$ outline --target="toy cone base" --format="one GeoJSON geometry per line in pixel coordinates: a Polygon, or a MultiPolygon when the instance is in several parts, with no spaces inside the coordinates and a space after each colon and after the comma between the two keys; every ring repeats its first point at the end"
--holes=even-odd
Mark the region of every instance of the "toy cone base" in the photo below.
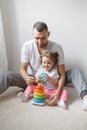
{"type": "Polygon", "coordinates": [[[33,105],[44,106],[46,104],[46,100],[44,103],[40,103],[34,102],[32,99],[32,103],[33,105]]]}

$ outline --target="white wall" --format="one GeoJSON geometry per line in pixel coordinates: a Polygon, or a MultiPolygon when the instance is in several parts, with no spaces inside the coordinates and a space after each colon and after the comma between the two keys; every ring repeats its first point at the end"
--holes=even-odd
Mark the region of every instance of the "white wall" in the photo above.
{"type": "Polygon", "coordinates": [[[38,0],[0,0],[0,5],[2,10],[2,14],[4,25],[5,36],[6,40],[7,52],[8,56],[9,70],[19,71],[20,61],[20,55],[22,46],[24,42],[31,39],[32,37],[32,27],[34,23],[35,22],[41,20],[39,21],[44,21],[48,24],[49,30],[51,33],[50,39],[60,43],[63,46],[65,55],[66,63],[66,69],[69,68],[74,67],[78,67],[81,69],[85,76],[85,77],[87,81],[87,59],[86,61],[87,55],[87,50],[86,52],[87,44],[87,0],[42,0],[44,1],[38,0]]]}

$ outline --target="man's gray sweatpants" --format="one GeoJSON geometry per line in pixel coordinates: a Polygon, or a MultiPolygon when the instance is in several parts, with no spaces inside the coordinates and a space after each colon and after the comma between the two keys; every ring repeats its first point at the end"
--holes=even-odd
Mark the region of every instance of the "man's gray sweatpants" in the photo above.
{"type": "MultiPolygon", "coordinates": [[[[4,92],[4,91],[10,87],[15,86],[17,86],[21,88],[25,89],[27,85],[26,83],[19,73],[16,73],[9,71],[5,72],[4,73],[0,75],[0,94],[4,92]]],[[[87,85],[85,80],[80,70],[78,69],[71,69],[67,71],[66,74],[66,83],[64,84],[72,83],[73,85],[74,86],[81,97],[81,98],[86,95],[87,95],[87,85]]]]}
{"type": "Polygon", "coordinates": [[[25,89],[27,85],[26,83],[19,73],[15,73],[11,71],[7,71],[3,73],[0,75],[0,94],[1,94],[10,87],[15,86],[19,86],[17,87],[24,88],[25,89]]]}
{"type": "Polygon", "coordinates": [[[87,95],[87,86],[86,81],[80,70],[76,68],[69,70],[66,72],[66,83],[64,84],[72,83],[73,85],[76,89],[81,98],[83,98],[83,96],[87,95]]]}

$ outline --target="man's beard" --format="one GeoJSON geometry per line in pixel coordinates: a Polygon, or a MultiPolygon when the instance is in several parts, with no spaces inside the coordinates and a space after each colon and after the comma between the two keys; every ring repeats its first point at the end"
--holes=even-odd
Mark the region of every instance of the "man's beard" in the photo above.
{"type": "Polygon", "coordinates": [[[43,44],[38,45],[39,48],[46,48],[47,44],[47,43],[43,44]]]}

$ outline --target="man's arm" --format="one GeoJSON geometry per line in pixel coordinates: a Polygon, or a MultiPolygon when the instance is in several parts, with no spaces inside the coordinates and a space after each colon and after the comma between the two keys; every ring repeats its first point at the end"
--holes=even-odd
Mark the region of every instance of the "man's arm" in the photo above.
{"type": "Polygon", "coordinates": [[[58,99],[58,95],[59,96],[62,89],[64,85],[65,81],[65,68],[64,64],[60,65],[58,67],[58,72],[60,76],[58,83],[58,87],[56,93],[51,97],[49,103],[48,101],[48,105],[51,105],[52,106],[56,104],[58,99]]]}
{"type": "Polygon", "coordinates": [[[21,61],[20,72],[21,74],[25,81],[26,79],[27,75],[28,77],[27,71],[28,67],[28,63],[22,62],[21,61]]]}
{"type": "Polygon", "coordinates": [[[60,76],[58,83],[57,93],[56,91],[56,93],[58,97],[65,83],[65,65],[63,64],[61,65],[59,65],[58,68],[58,72],[60,76]]]}
{"type": "Polygon", "coordinates": [[[21,62],[20,73],[26,82],[27,85],[32,84],[35,82],[35,78],[31,76],[28,76],[27,70],[28,68],[29,63],[25,62],[21,62]]]}

